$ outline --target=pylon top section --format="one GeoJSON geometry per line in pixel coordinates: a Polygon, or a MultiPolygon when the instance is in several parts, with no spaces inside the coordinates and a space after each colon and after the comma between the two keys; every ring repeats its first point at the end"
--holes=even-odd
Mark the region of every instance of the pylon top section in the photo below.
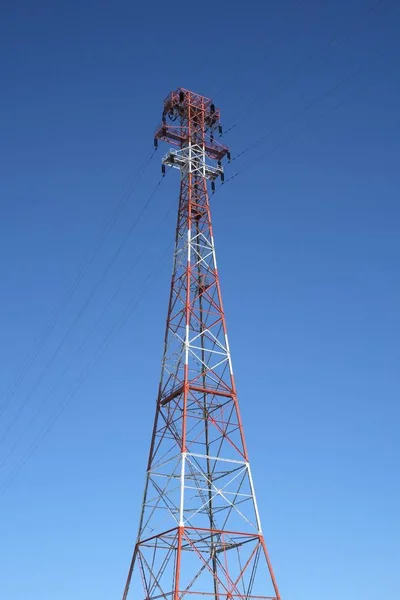
{"type": "Polygon", "coordinates": [[[172,91],[165,100],[162,116],[162,121],[155,133],[155,142],[157,146],[157,140],[165,141],[182,149],[192,145],[198,145],[209,159],[220,161],[226,156],[230,159],[229,148],[221,144],[215,140],[215,133],[222,134],[222,128],[220,122],[220,112],[209,98],[179,87],[176,91],[172,91]]]}

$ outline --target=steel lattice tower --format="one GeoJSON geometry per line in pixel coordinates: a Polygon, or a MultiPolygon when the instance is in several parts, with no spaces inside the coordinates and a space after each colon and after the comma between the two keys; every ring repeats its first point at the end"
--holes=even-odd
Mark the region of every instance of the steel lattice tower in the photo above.
{"type": "Polygon", "coordinates": [[[219,112],[209,99],[183,89],[170,93],[164,104],[161,124],[156,132],[155,145],[160,139],[179,148],[168,152],[162,160],[163,172],[168,165],[181,171],[180,193],[173,268],[161,373],[139,530],[123,596],[143,600],[211,597],[215,600],[280,598],[277,585],[264,541],[238,404],[216,262],[207,183],[223,176],[222,159],[229,156],[229,149],[214,140],[214,133],[220,129],[219,112]]]}

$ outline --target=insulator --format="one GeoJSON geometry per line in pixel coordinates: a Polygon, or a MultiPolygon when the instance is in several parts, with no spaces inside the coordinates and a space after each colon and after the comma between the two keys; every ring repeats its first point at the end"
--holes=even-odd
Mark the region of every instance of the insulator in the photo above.
{"type": "Polygon", "coordinates": [[[166,124],[166,117],[164,113],[162,116],[162,123],[165,124],[166,124]]]}
{"type": "Polygon", "coordinates": [[[214,136],[212,132],[210,135],[210,141],[213,142],[214,142],[214,136]]]}
{"type": "Polygon", "coordinates": [[[156,138],[154,138],[154,147],[157,148],[158,148],[158,139],[156,138]]]}
{"type": "Polygon", "coordinates": [[[215,182],[213,181],[211,181],[211,188],[212,192],[215,192],[215,182]]]}
{"type": "Polygon", "coordinates": [[[224,183],[224,174],[222,171],[220,177],[221,178],[221,182],[224,183]]]}
{"type": "Polygon", "coordinates": [[[179,102],[182,103],[184,102],[184,92],[182,91],[180,91],[179,96],[179,102]]]}
{"type": "Polygon", "coordinates": [[[214,114],[215,112],[215,105],[213,104],[210,105],[210,110],[211,114],[214,114]]]}
{"type": "Polygon", "coordinates": [[[231,161],[231,155],[229,151],[228,150],[227,155],[228,161],[231,161]]]}
{"type": "Polygon", "coordinates": [[[219,124],[218,129],[219,134],[222,135],[223,129],[222,131],[222,126],[223,125],[219,124]]]}
{"type": "Polygon", "coordinates": [[[161,169],[162,175],[164,176],[166,172],[166,169],[165,164],[162,164],[161,169]]]}
{"type": "Polygon", "coordinates": [[[221,167],[222,165],[221,164],[221,160],[218,160],[218,166],[221,167]]]}

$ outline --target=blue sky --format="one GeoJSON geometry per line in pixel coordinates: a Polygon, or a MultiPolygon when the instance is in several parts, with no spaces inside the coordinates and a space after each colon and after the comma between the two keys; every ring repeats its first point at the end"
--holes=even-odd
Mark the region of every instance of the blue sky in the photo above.
{"type": "Polygon", "coordinates": [[[137,527],[159,370],[169,282],[178,174],[167,175],[110,269],[103,272],[160,179],[161,147],[134,189],[42,347],[16,389],[17,372],[63,302],[137,170],[150,153],[164,97],[179,85],[211,97],[221,109],[223,124],[236,126],[223,138],[236,155],[258,142],[226,169],[227,178],[241,172],[213,196],[212,203],[218,259],[236,377],[262,520],[282,597],[288,600],[395,597],[400,594],[399,446],[399,189],[400,9],[394,0],[380,0],[187,3],[75,2],[16,1],[3,7],[0,27],[1,109],[0,330],[0,404],[11,398],[0,420],[1,597],[10,600],[82,600],[90,596],[103,600],[121,597],[137,527]],[[86,372],[108,332],[118,326],[131,302],[135,309],[99,360],[86,372]],[[82,372],[88,375],[70,402],[64,405],[82,372]]]}

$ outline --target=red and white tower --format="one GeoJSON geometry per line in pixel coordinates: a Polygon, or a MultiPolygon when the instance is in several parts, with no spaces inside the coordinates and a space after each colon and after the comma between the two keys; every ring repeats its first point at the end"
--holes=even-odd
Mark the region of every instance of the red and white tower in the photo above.
{"type": "Polygon", "coordinates": [[[219,111],[209,99],[184,89],[170,93],[164,104],[161,126],[157,129],[155,143],[161,140],[176,145],[162,158],[163,170],[168,166],[180,169],[181,178],[174,261],[164,345],[164,351],[139,529],[123,597],[145,600],[211,597],[215,600],[241,599],[281,599],[264,540],[239,409],[220,289],[209,204],[208,181],[213,189],[215,179],[223,176],[222,159],[230,157],[228,148],[215,141],[214,135],[220,128],[219,111]]]}

